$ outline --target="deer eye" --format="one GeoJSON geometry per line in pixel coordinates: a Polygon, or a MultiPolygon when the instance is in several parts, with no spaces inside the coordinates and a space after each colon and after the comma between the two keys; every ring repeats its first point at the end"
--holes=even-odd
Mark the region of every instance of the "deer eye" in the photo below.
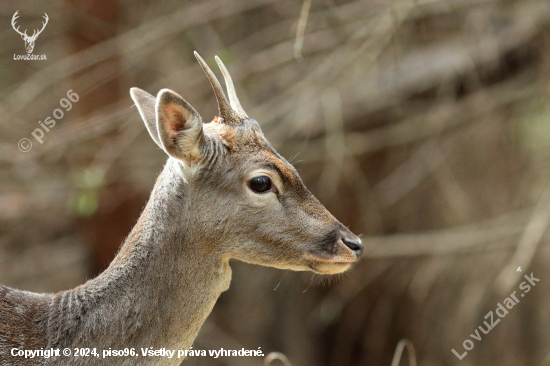
{"type": "Polygon", "coordinates": [[[251,179],[250,178],[249,185],[250,189],[254,191],[254,192],[261,193],[265,192],[271,189],[272,185],[272,183],[271,179],[267,176],[259,176],[251,179]]]}

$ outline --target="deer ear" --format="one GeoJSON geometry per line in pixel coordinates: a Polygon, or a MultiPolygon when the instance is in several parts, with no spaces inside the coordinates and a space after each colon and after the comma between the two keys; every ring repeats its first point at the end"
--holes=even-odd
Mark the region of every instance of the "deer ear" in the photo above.
{"type": "Polygon", "coordinates": [[[167,89],[163,89],[157,94],[156,107],[156,118],[158,134],[162,145],[165,151],[171,156],[179,159],[190,165],[200,159],[202,147],[205,142],[202,127],[202,119],[192,106],[176,93],[167,89]]]}
{"type": "Polygon", "coordinates": [[[163,148],[162,144],[161,144],[157,128],[156,113],[156,98],[150,94],[138,88],[130,88],[130,94],[143,120],[150,135],[157,145],[161,148],[163,148]]]}

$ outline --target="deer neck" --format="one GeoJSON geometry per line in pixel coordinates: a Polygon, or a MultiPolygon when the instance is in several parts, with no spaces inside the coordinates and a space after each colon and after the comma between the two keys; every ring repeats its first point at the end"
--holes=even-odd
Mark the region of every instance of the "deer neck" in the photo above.
{"type": "Polygon", "coordinates": [[[212,309],[219,295],[228,288],[231,274],[227,260],[210,249],[212,244],[203,242],[196,225],[192,225],[190,189],[182,175],[177,161],[170,158],[156,184],[146,208],[118,254],[107,270],[96,278],[73,290],[56,295],[52,301],[52,317],[56,317],[57,311],[65,326],[48,327],[48,343],[52,346],[65,346],[63,340],[77,340],[68,345],[87,347],[91,344],[102,344],[103,348],[130,347],[165,347],[171,349],[186,349],[190,347],[202,324],[212,309]]]}

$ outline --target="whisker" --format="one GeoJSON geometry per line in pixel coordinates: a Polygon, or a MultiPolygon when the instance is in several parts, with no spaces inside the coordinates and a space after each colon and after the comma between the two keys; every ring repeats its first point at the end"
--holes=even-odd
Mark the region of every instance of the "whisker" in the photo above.
{"type": "Polygon", "coordinates": [[[275,291],[279,286],[288,272],[288,270],[286,271],[285,272],[281,279],[277,285],[273,290],[275,291]]]}
{"type": "Polygon", "coordinates": [[[291,157],[288,161],[290,162],[288,163],[292,163],[292,162],[300,153],[301,152],[297,152],[296,154],[291,157]]]}
{"type": "Polygon", "coordinates": [[[314,273],[311,278],[311,279],[309,286],[302,292],[304,293],[310,288],[313,282],[313,279],[315,275],[314,273]]]}

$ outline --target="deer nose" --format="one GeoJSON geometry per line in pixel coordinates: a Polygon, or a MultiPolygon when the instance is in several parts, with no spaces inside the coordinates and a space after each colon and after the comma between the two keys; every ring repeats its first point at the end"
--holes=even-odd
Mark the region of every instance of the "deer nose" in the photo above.
{"type": "Polygon", "coordinates": [[[350,249],[353,251],[356,256],[359,256],[362,252],[364,248],[363,244],[362,243],[359,238],[355,239],[346,238],[342,238],[343,243],[350,249]]]}

